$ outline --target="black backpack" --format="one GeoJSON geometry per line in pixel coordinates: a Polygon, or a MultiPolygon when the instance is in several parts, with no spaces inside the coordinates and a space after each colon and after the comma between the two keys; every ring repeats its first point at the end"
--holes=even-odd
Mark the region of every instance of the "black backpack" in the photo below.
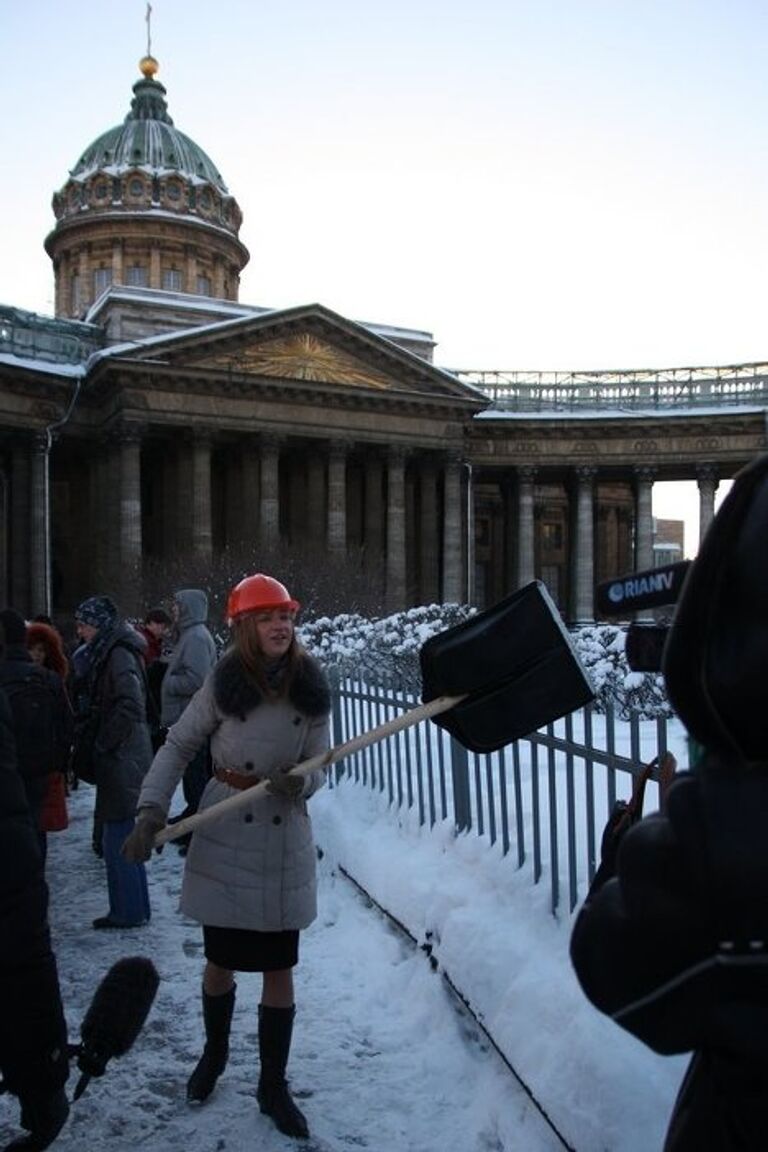
{"type": "Polygon", "coordinates": [[[60,767],[61,752],[59,728],[59,703],[48,673],[34,665],[22,664],[13,674],[2,680],[2,687],[6,694],[12,712],[18,769],[24,778],[42,777],[60,767]]]}

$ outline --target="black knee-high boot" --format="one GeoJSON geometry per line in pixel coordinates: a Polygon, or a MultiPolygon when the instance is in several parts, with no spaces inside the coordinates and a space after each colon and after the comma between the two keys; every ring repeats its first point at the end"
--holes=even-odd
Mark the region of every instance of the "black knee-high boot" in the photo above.
{"type": "Polygon", "coordinates": [[[235,986],[226,993],[218,996],[210,996],[203,988],[202,999],[206,1042],[202,1055],[187,1083],[187,1099],[191,1102],[203,1102],[210,1096],[220,1075],[224,1070],[228,1059],[230,1030],[235,1001],[235,986]]]}
{"type": "Polygon", "coordinates": [[[306,1118],[293,1101],[285,1077],[291,1042],[295,1007],[281,1008],[259,1005],[259,1045],[261,1068],[257,1097],[261,1112],[271,1117],[279,1130],[287,1135],[306,1139],[309,1134],[306,1118]]]}

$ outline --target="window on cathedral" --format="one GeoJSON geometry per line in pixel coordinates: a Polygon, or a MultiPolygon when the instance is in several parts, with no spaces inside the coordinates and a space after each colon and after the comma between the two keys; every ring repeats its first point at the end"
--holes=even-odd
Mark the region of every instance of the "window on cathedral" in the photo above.
{"type": "Polygon", "coordinates": [[[202,208],[208,210],[211,208],[212,200],[210,192],[205,189],[200,195],[199,201],[202,208]]]}
{"type": "Polygon", "coordinates": [[[162,288],[171,291],[182,291],[182,272],[174,268],[162,270],[162,288]]]}
{"type": "Polygon", "coordinates": [[[204,275],[199,275],[197,278],[197,293],[203,296],[211,296],[211,281],[209,277],[204,275]]]}
{"type": "Polygon", "coordinates": [[[130,266],[126,270],[126,284],[130,286],[139,287],[147,286],[148,282],[148,274],[146,266],[135,264],[130,266]]]}
{"type": "Polygon", "coordinates": [[[169,199],[174,200],[179,200],[181,197],[181,188],[179,184],[175,182],[170,182],[166,187],[166,193],[169,199]]]}
{"type": "Polygon", "coordinates": [[[131,196],[140,197],[144,195],[144,184],[142,180],[138,178],[132,178],[129,183],[129,192],[131,196]]]}
{"type": "Polygon", "coordinates": [[[80,280],[80,275],[76,273],[71,276],[70,283],[70,311],[74,314],[79,314],[81,307],[80,280]]]}
{"type": "Polygon", "coordinates": [[[112,281],[112,272],[111,268],[99,268],[94,270],[93,277],[94,298],[96,298],[109,287],[112,281]]]}
{"type": "Polygon", "coordinates": [[[97,200],[103,200],[107,198],[108,194],[108,186],[106,182],[107,181],[99,180],[94,187],[94,195],[97,200]]]}

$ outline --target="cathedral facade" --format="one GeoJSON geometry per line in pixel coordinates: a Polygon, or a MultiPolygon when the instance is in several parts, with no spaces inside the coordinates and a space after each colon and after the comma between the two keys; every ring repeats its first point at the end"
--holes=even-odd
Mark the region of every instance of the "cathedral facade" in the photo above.
{"type": "Polygon", "coordinates": [[[300,549],[318,564],[380,582],[383,610],[439,601],[491,603],[536,576],[544,580],[569,623],[592,620],[594,582],[653,562],[651,491],[654,478],[699,478],[704,520],[711,511],[718,476],[730,474],[764,446],[764,421],[733,420],[713,448],[711,419],[695,418],[663,427],[651,414],[623,423],[596,411],[590,421],[503,409],[483,387],[435,365],[433,336],[425,332],[355,322],[314,303],[279,311],[240,303],[239,277],[250,256],[238,236],[243,213],[207,153],[174,126],[155,60],[145,57],[126,119],[87,146],[53,200],[55,223],[45,242],[55,278],[55,317],[41,317],[7,306],[0,308],[0,599],[27,613],[67,613],[87,592],[111,591],[127,613],[141,610],[147,572],[192,557],[202,571],[224,553],[267,558],[300,549]]]}

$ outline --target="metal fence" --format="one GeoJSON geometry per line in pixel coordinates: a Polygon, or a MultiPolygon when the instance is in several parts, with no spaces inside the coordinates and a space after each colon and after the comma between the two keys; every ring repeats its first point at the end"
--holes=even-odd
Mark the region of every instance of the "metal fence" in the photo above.
{"type": "MultiPolygon", "coordinates": [[[[487,755],[473,753],[432,722],[417,724],[356,752],[335,766],[333,780],[348,778],[383,795],[391,807],[412,810],[421,827],[450,820],[459,834],[477,835],[515,859],[519,868],[530,867],[533,883],[549,882],[553,914],[562,905],[564,885],[569,911],[582,899],[597,867],[601,833],[615,800],[631,795],[632,779],[650,759],[669,750],[667,720],[618,719],[612,711],[597,712],[592,704],[498,751],[487,755]]],[[[388,679],[375,685],[348,677],[334,684],[333,713],[333,742],[335,746],[389,721],[420,704],[419,696],[388,679]]],[[[658,806],[658,785],[648,782],[647,809],[658,806]]]]}

